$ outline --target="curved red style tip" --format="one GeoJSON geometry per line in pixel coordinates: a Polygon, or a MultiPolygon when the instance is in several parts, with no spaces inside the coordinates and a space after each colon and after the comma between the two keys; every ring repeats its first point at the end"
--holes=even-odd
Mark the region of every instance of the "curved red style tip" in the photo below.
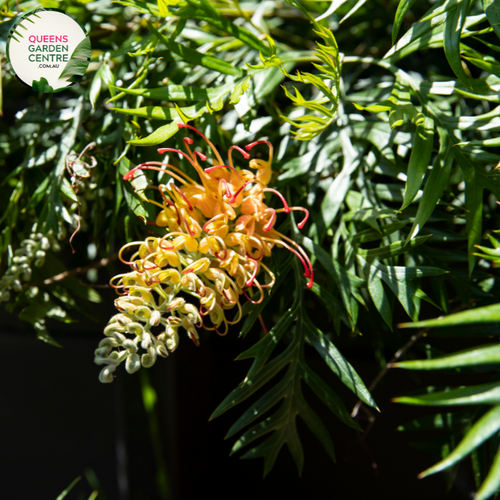
{"type": "Polygon", "coordinates": [[[134,175],[136,171],[140,169],[140,167],[134,167],[133,169],[128,172],[123,176],[123,180],[130,180],[134,175]]]}
{"type": "Polygon", "coordinates": [[[206,161],[207,160],[207,156],[204,154],[198,151],[195,151],[195,155],[197,155],[202,161],[206,161]]]}
{"type": "Polygon", "coordinates": [[[193,139],[188,137],[184,137],[183,141],[190,145],[191,145],[195,142],[194,141],[193,139]]]}
{"type": "Polygon", "coordinates": [[[250,158],[250,154],[245,151],[240,147],[235,145],[231,146],[229,151],[232,151],[230,150],[235,149],[242,154],[243,158],[248,160],[250,158]]]}
{"type": "Polygon", "coordinates": [[[177,123],[177,125],[179,129],[182,128],[190,128],[190,126],[182,122],[178,122],[180,123],[177,123]]]}
{"type": "Polygon", "coordinates": [[[297,225],[298,228],[301,229],[303,228],[307,221],[309,217],[309,211],[306,209],[302,207],[300,207],[300,210],[305,212],[305,216],[303,220],[299,223],[297,225]]]}
{"type": "Polygon", "coordinates": [[[249,151],[255,146],[259,144],[265,144],[269,147],[272,148],[272,146],[269,141],[262,140],[260,141],[256,141],[245,146],[245,148],[248,152],[249,151]]]}

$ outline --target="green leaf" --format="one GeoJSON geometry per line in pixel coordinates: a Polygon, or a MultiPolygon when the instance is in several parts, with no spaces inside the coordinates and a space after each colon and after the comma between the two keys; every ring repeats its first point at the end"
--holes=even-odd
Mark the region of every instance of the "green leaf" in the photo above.
{"type": "Polygon", "coordinates": [[[264,476],[271,470],[282,447],[286,443],[300,474],[303,467],[304,456],[296,425],[296,417],[300,416],[309,428],[321,442],[330,457],[334,460],[334,451],[329,432],[313,410],[309,406],[302,393],[301,384],[302,377],[312,389],[339,418],[350,426],[355,426],[344,407],[333,392],[306,364],[304,353],[305,341],[309,340],[318,350],[330,367],[351,390],[370,405],[376,406],[362,381],[350,365],[329,341],[319,332],[305,313],[303,294],[304,279],[296,258],[295,277],[297,287],[294,304],[269,333],[251,348],[237,358],[242,359],[254,357],[254,362],[243,383],[229,394],[210,418],[214,418],[252,395],[285,369],[285,373],[279,382],[268,389],[238,420],[229,431],[229,435],[235,434],[280,403],[280,407],[271,415],[247,430],[237,441],[233,447],[232,452],[238,451],[256,439],[269,435],[259,444],[245,453],[242,458],[264,457],[264,476]],[[285,350],[269,362],[269,358],[280,338],[291,329],[289,341],[285,350]],[[296,318],[296,323],[290,328],[296,318]]]}
{"type": "Polygon", "coordinates": [[[245,91],[249,89],[250,83],[250,76],[248,76],[239,83],[236,84],[231,94],[230,104],[237,104],[240,100],[245,91]]]}
{"type": "Polygon", "coordinates": [[[482,307],[460,312],[447,316],[434,319],[421,321],[414,323],[404,323],[399,325],[400,328],[414,328],[431,327],[454,326],[458,326],[466,324],[485,323],[495,323],[500,321],[500,303],[482,307]]]}
{"type": "Polygon", "coordinates": [[[298,234],[298,240],[301,245],[315,255],[334,280],[338,288],[347,311],[350,318],[352,329],[354,329],[355,323],[354,318],[354,314],[357,308],[355,298],[355,292],[356,288],[365,283],[364,282],[344,269],[338,262],[330,257],[322,248],[315,244],[311,240],[298,234]]]}
{"type": "Polygon", "coordinates": [[[54,92],[54,89],[49,85],[47,80],[43,77],[41,77],[39,81],[33,80],[32,83],[32,88],[36,91],[40,92],[41,93],[50,93],[54,92]]]}
{"type": "Polygon", "coordinates": [[[394,44],[396,40],[401,26],[406,15],[408,11],[412,6],[416,0],[400,0],[396,13],[393,25],[392,34],[392,43],[394,44]]]}
{"type": "Polygon", "coordinates": [[[216,8],[212,6],[208,0],[202,0],[198,2],[191,0],[187,0],[184,6],[179,8],[171,7],[170,10],[173,15],[183,17],[205,21],[226,33],[240,40],[250,47],[269,56],[270,52],[269,48],[260,40],[256,36],[246,29],[233,23],[228,19],[220,14],[216,8]]]}
{"type": "Polygon", "coordinates": [[[450,9],[444,21],[444,49],[446,57],[451,67],[455,74],[466,87],[470,87],[469,80],[462,66],[460,55],[460,40],[465,22],[470,0],[458,0],[455,6],[450,9]]]}
{"type": "Polygon", "coordinates": [[[65,66],[58,79],[76,75],[79,76],[84,75],[90,62],[91,50],[90,40],[87,35],[77,46],[73,52],[69,60],[65,66]]]}
{"type": "Polygon", "coordinates": [[[353,420],[344,404],[331,387],[308,366],[306,365],[301,365],[303,379],[327,407],[345,424],[357,430],[361,430],[358,424],[353,420]]]}
{"type": "Polygon", "coordinates": [[[376,259],[382,260],[399,255],[408,251],[412,248],[414,248],[424,243],[431,235],[417,237],[410,241],[406,247],[403,241],[394,242],[389,245],[384,246],[374,249],[366,250],[362,249],[358,249],[358,254],[369,261],[376,259]]]}
{"type": "Polygon", "coordinates": [[[500,405],[494,407],[473,425],[459,444],[446,458],[430,468],[421,473],[418,477],[422,478],[443,470],[451,466],[461,460],[475,449],[482,443],[489,438],[500,429],[500,405]]]}
{"type": "Polygon", "coordinates": [[[398,52],[411,43],[417,40],[427,33],[427,32],[443,23],[447,16],[447,12],[454,4],[448,0],[439,0],[430,8],[418,22],[413,25],[397,43],[390,49],[388,53],[384,55],[383,59],[387,59],[398,52]]]}
{"type": "Polygon", "coordinates": [[[448,430],[453,430],[462,429],[470,424],[471,418],[469,409],[464,411],[449,413],[442,413],[421,417],[398,427],[397,431],[408,431],[431,430],[439,430],[443,429],[448,430]]]}
{"type": "MultiPolygon", "coordinates": [[[[293,257],[290,257],[283,263],[277,266],[274,271],[276,280],[269,294],[266,295],[261,303],[257,305],[254,305],[247,301],[252,307],[249,306],[250,312],[244,322],[238,337],[244,337],[250,330],[270,300],[277,291],[292,268],[293,257]]],[[[245,314],[245,306],[243,306],[243,314],[245,314]]],[[[240,354],[237,359],[243,359],[240,354]]]]}
{"type": "Polygon", "coordinates": [[[75,485],[80,481],[81,477],[77,477],[62,493],[58,496],[56,500],[63,500],[75,485]]]}
{"type": "Polygon", "coordinates": [[[486,15],[490,24],[493,28],[498,37],[500,38],[500,8],[496,0],[482,0],[483,8],[486,15]]]}
{"type": "Polygon", "coordinates": [[[486,500],[493,495],[499,491],[500,485],[500,448],[499,448],[494,458],[490,469],[483,483],[477,492],[473,500],[486,500]]]}
{"type": "Polygon", "coordinates": [[[440,149],[424,188],[422,197],[420,201],[415,219],[405,244],[417,236],[435,209],[437,203],[445,191],[448,182],[454,157],[451,153],[449,136],[444,129],[438,128],[440,140],[440,149]]]}
{"type": "MultiPolygon", "coordinates": [[[[389,300],[383,286],[382,282],[380,278],[374,274],[370,274],[372,275],[368,279],[368,290],[373,301],[377,309],[388,326],[392,331],[392,312],[389,300]]],[[[370,269],[374,269],[373,267],[370,269]]]]}
{"type": "Polygon", "coordinates": [[[307,337],[311,343],[315,348],[330,368],[351,391],[360,399],[368,405],[378,410],[378,407],[361,379],[356,372],[328,338],[313,325],[311,321],[307,318],[305,324],[307,337]]]}
{"type": "Polygon", "coordinates": [[[153,146],[158,145],[166,141],[176,134],[179,130],[177,122],[173,122],[166,125],[161,126],[148,136],[144,138],[138,139],[134,139],[127,142],[134,146],[153,146]]]}
{"type": "Polygon", "coordinates": [[[479,385],[464,387],[415,396],[402,396],[396,398],[392,401],[406,404],[430,406],[468,405],[493,404],[500,404],[500,386],[498,382],[479,385]]]}
{"type": "Polygon", "coordinates": [[[240,77],[243,75],[243,71],[237,68],[233,65],[221,59],[212,56],[206,55],[177,42],[171,40],[161,33],[147,20],[147,24],[149,28],[160,41],[172,52],[178,55],[188,62],[194,65],[199,65],[218,72],[224,74],[240,77]]]}
{"type": "Polygon", "coordinates": [[[469,366],[474,366],[496,364],[500,364],[500,345],[494,345],[490,346],[485,346],[478,348],[474,348],[437,358],[422,360],[414,360],[395,363],[391,367],[417,370],[429,370],[457,368],[469,366]]]}
{"type": "Polygon", "coordinates": [[[409,163],[405,188],[404,202],[400,210],[405,209],[412,202],[420,188],[425,174],[428,168],[433,147],[434,129],[434,122],[430,117],[424,116],[417,125],[416,132],[409,163]]]}

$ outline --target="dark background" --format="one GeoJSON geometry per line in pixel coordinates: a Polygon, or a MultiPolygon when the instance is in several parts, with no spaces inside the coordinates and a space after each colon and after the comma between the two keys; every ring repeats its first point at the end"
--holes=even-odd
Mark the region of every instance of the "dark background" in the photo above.
{"type": "MultiPolygon", "coordinates": [[[[0,333],[2,396],[0,411],[2,500],[54,500],[79,474],[84,477],[66,498],[70,500],[87,499],[93,489],[100,489],[99,500],[163,500],[157,486],[158,448],[165,459],[170,500],[206,497],[249,499],[300,498],[367,498],[419,500],[470,498],[473,485],[470,461],[466,460],[459,470],[455,485],[448,493],[442,473],[419,481],[417,474],[437,461],[431,453],[409,449],[408,442],[437,436],[433,433],[396,431],[397,426],[421,415],[435,413],[435,409],[422,409],[391,403],[391,397],[432,381],[433,374],[415,379],[411,372],[392,369],[373,394],[381,410],[369,431],[365,436],[345,426],[305,387],[305,394],[330,431],[336,449],[337,463],[333,464],[320,444],[299,419],[298,425],[305,452],[305,468],[300,478],[287,449],[282,449],[274,468],[266,478],[262,477],[263,459],[243,460],[228,456],[235,439],[223,440],[226,432],[248,405],[240,405],[213,421],[208,421],[213,410],[244,377],[252,360],[233,361],[236,356],[255,342],[261,332],[256,328],[244,339],[237,339],[237,331],[231,331],[225,338],[207,334],[198,349],[183,335],[177,351],[148,370],[149,380],[157,391],[159,435],[152,438],[150,422],[143,403],[140,374],[128,375],[121,366],[112,385],[98,382],[99,367],[93,363],[93,355],[106,321],[100,318],[113,315],[112,292],[105,291],[94,322],[85,318],[71,325],[48,324],[61,349],[40,342],[17,318],[2,313],[4,327],[0,333]]],[[[346,349],[341,336],[333,340],[368,385],[379,370],[370,348],[346,349]]],[[[356,397],[342,386],[311,348],[307,361],[315,371],[331,384],[350,410],[356,402],[356,397]]],[[[363,428],[369,427],[368,414],[361,412],[359,422],[363,428]]],[[[410,331],[398,332],[403,340],[410,337],[410,331]]]]}

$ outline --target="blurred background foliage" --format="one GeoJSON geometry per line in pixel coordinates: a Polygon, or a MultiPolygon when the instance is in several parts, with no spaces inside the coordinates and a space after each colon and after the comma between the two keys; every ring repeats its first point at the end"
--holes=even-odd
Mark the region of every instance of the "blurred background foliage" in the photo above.
{"type": "MultiPolygon", "coordinates": [[[[457,375],[458,384],[442,387],[438,371],[433,384],[423,388],[416,376],[414,392],[396,397],[398,403],[446,407],[400,426],[401,431],[436,430],[439,437],[414,443],[441,461],[422,475],[444,470],[447,487],[453,487],[462,458],[473,471],[474,484],[465,487],[480,500],[495,496],[500,486],[499,417],[500,405],[499,285],[496,279],[500,244],[493,234],[498,228],[500,120],[500,8],[494,0],[378,0],[288,1],[130,0],[1,2],[1,31],[0,214],[0,296],[7,311],[30,323],[39,339],[58,346],[47,325],[56,320],[71,324],[75,317],[93,316],[97,304],[112,297],[104,279],[123,270],[115,261],[117,251],[125,242],[146,237],[144,221],[155,213],[121,177],[132,167],[144,161],[163,160],[155,145],[182,146],[177,121],[193,123],[222,150],[266,138],[275,146],[273,186],[312,212],[303,235],[293,234],[314,260],[316,281],[312,291],[302,291],[305,283],[295,265],[278,253],[279,279],[264,306],[250,312],[240,336],[251,331],[257,344],[239,358],[257,357],[245,380],[215,409],[215,417],[246,399],[268,382],[268,392],[261,395],[229,430],[232,437],[259,418],[234,444],[234,453],[256,437],[263,438],[244,457],[264,457],[265,475],[286,443],[300,472],[304,458],[293,416],[299,414],[334,459],[334,444],[328,431],[344,424],[334,419],[321,422],[301,394],[301,378],[341,421],[367,434],[375,419],[376,388],[389,369],[442,370],[457,375]],[[9,71],[4,42],[18,15],[38,7],[64,9],[84,24],[90,36],[93,56],[82,81],[60,94],[38,94],[23,86],[9,71]],[[311,345],[331,369],[360,399],[351,412],[328,384],[304,364],[311,345]],[[369,351],[380,373],[367,388],[336,347],[335,343],[369,351]],[[259,313],[273,329],[266,337],[255,322],[259,313]],[[396,325],[420,329],[411,337],[396,325]],[[267,361],[282,337],[278,355],[267,361]]],[[[154,394],[154,388],[143,378],[143,394],[154,394]]],[[[154,432],[162,432],[152,416],[154,432]]]]}

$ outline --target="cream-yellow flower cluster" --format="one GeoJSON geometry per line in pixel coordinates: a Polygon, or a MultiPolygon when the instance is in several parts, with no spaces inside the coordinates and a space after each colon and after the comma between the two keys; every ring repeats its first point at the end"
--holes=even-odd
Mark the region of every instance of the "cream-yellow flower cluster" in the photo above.
{"type": "Polygon", "coordinates": [[[101,341],[95,355],[95,362],[104,366],[99,377],[102,382],[111,382],[117,366],[125,360],[128,373],[154,365],[158,355],[165,357],[178,346],[178,331],[181,326],[198,346],[199,342],[198,330],[204,328],[225,336],[229,327],[242,319],[241,294],[254,304],[259,304],[264,298],[264,289],[272,287],[275,281],[274,273],[263,262],[264,257],[270,257],[274,246],[285,247],[296,255],[303,264],[309,287],[314,283],[312,266],[304,250],[292,240],[274,229],[277,214],[303,210],[305,217],[297,226],[302,229],[308,218],[308,211],[301,207],[290,207],[281,193],[267,186],[271,179],[273,148],[269,141],[258,141],[241,148],[233,145],[228,152],[228,164],[224,163],[214,145],[200,132],[192,126],[180,123],[178,127],[193,130],[207,143],[214,156],[212,166],[202,169],[201,162],[207,161],[207,156],[191,149],[193,139],[184,137],[186,152],[170,148],[159,148],[159,153],[177,153],[183,156],[198,173],[198,182],[173,165],[158,162],[148,162],[138,165],[124,176],[125,180],[132,180],[138,170],[157,170],[169,175],[172,181],[152,187],[158,191],[161,202],[147,199],[161,209],[153,225],[166,228],[164,237],[149,236],[145,240],[126,244],[119,253],[120,260],[131,267],[131,271],[114,277],[110,282],[120,295],[114,305],[121,312],[113,317],[104,331],[106,338],[101,341]],[[251,150],[260,143],[269,146],[268,160],[253,158],[249,162],[250,170],[234,168],[232,154],[235,150],[249,161],[251,150]],[[265,197],[273,194],[280,198],[283,208],[275,209],[265,205],[265,197]],[[123,255],[134,247],[136,252],[127,259],[123,255]],[[154,326],[162,329],[156,336],[151,330],[154,326]]]}

